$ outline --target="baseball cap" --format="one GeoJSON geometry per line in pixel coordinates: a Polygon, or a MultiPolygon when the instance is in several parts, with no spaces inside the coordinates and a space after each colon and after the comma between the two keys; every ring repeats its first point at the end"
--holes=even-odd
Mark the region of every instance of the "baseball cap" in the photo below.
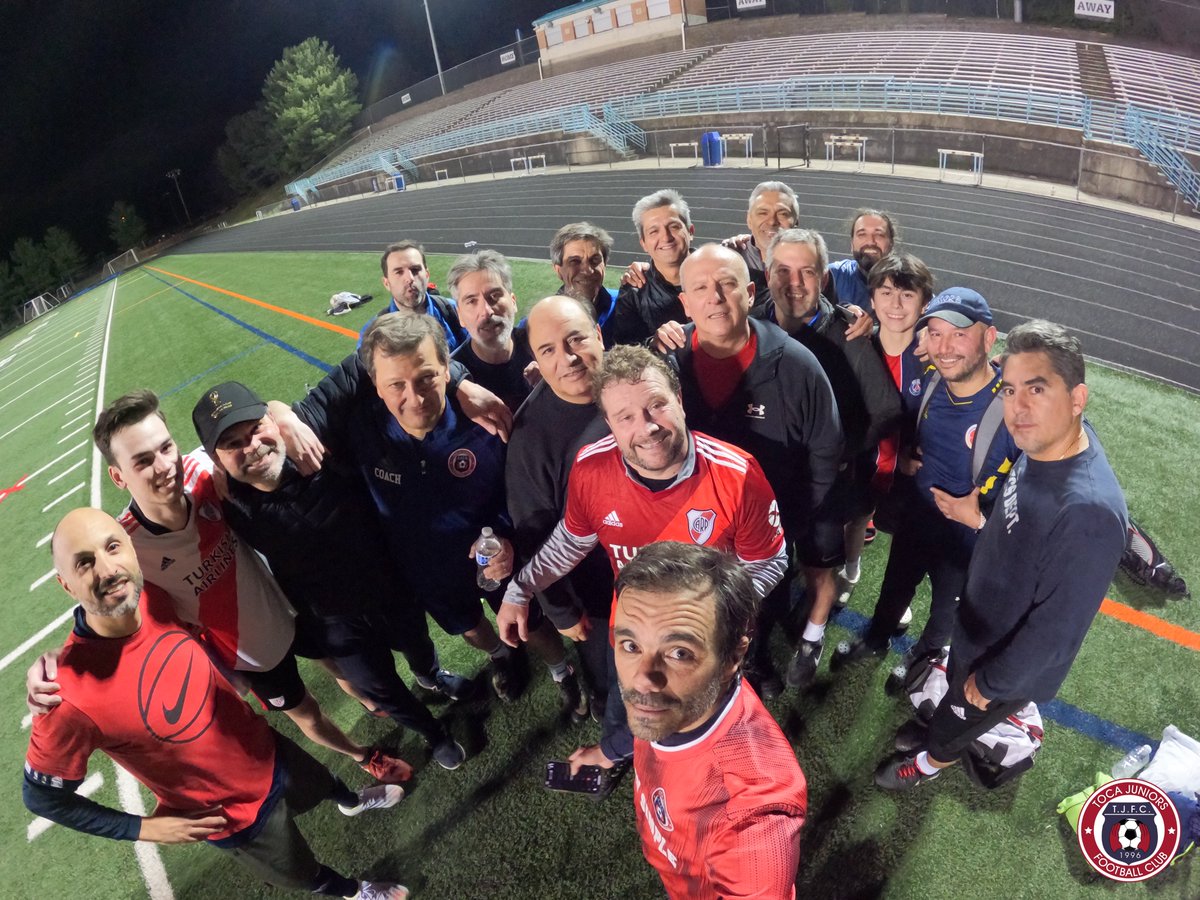
{"type": "Polygon", "coordinates": [[[994,324],[993,315],[985,299],[976,291],[961,287],[952,287],[941,292],[932,299],[915,326],[920,329],[932,318],[940,318],[957,327],[965,328],[977,323],[981,323],[990,326],[994,324]]]}
{"type": "Polygon", "coordinates": [[[217,385],[205,392],[193,409],[192,420],[198,436],[207,453],[211,456],[215,456],[215,447],[222,433],[231,426],[248,421],[256,421],[264,416],[268,409],[266,403],[251,390],[239,382],[226,382],[217,385]]]}

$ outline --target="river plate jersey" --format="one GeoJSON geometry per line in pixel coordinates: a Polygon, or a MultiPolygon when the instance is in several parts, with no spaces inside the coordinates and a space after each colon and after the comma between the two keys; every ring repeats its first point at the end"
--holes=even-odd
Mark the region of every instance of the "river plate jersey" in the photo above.
{"type": "Polygon", "coordinates": [[[68,638],[57,668],[63,702],[45,715],[34,717],[26,765],[28,776],[49,788],[85,778],[89,756],[99,749],[129,771],[157,797],[159,814],[192,814],[219,807],[228,821],[227,828],[209,839],[220,840],[253,824],[271,788],[275,757],[275,740],[268,724],[241,699],[174,614],[171,601],[158,588],[148,585],[141,596],[142,627],[126,638],[85,637],[74,631],[68,638]]]}
{"type": "Polygon", "coordinates": [[[261,558],[228,527],[211,475],[211,460],[199,452],[183,455],[184,490],[190,504],[187,525],[179,531],[165,531],[147,520],[133,503],[118,519],[131,539],[146,581],[159,587],[169,595],[177,616],[187,623],[204,627],[202,638],[225,666],[246,671],[266,671],[276,667],[290,648],[294,637],[294,612],[261,558]]]}

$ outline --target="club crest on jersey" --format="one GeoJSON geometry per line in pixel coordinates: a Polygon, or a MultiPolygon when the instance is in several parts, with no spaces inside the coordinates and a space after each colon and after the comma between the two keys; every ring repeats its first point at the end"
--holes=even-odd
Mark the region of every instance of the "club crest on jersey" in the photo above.
{"type": "Polygon", "coordinates": [[[964,440],[965,444],[968,449],[973,449],[975,441],[978,426],[977,424],[972,426],[964,433],[964,440]]]}
{"type": "Polygon", "coordinates": [[[452,452],[448,458],[448,468],[452,475],[459,478],[465,478],[471,475],[475,470],[477,463],[474,453],[468,449],[461,448],[452,452]]]}
{"type": "Polygon", "coordinates": [[[701,510],[692,509],[687,512],[690,538],[698,545],[704,545],[709,541],[713,534],[716,515],[715,510],[711,509],[701,510]]]}
{"type": "Polygon", "coordinates": [[[673,831],[673,823],[667,808],[664,788],[658,787],[652,792],[651,801],[656,821],[662,830],[669,832],[673,831]]]}
{"type": "Polygon", "coordinates": [[[219,510],[213,503],[206,501],[200,505],[198,512],[200,516],[209,521],[216,522],[221,521],[221,515],[219,510]]]}
{"type": "Polygon", "coordinates": [[[922,391],[922,378],[914,378],[911,382],[908,389],[911,396],[919,396],[922,391]]]}

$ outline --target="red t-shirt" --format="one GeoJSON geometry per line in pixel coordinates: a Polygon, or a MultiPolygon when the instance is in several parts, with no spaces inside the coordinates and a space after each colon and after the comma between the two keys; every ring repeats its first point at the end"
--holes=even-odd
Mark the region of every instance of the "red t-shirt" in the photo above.
{"type": "Polygon", "coordinates": [[[83,780],[92,751],[101,750],[133,775],[157,797],[160,812],[183,815],[220,807],[229,827],[209,840],[222,839],[252,825],[271,787],[275,757],[275,737],[264,719],[253,712],[211,662],[203,647],[180,624],[165,593],[148,584],[141,597],[142,624],[138,631],[125,638],[85,637],[72,632],[57,666],[62,703],[46,715],[34,717],[26,763],[35,773],[65,780],[83,780]]]}
{"type": "Polygon", "coordinates": [[[702,734],[682,745],[667,746],[634,739],[635,813],[646,859],[658,871],[670,898],[760,898],[770,900],[795,897],[794,883],[800,860],[800,833],[807,809],[807,783],[787,739],[748,684],[743,681],[715,722],[702,734]]]}
{"type": "MultiPolygon", "coordinates": [[[[872,479],[872,487],[875,493],[880,494],[888,492],[891,487],[898,462],[900,435],[899,428],[881,438],[878,448],[876,469],[872,479]]],[[[894,384],[901,391],[902,363],[902,355],[889,355],[885,351],[882,355],[894,384]]]]}
{"type": "Polygon", "coordinates": [[[757,461],[740,449],[697,432],[692,432],[695,460],[692,474],[669,488],[655,493],[629,476],[615,439],[610,435],[581,449],[570,475],[564,523],[570,533],[583,540],[595,535],[608,555],[615,575],[644,546],[660,541],[692,542],[733,553],[743,562],[756,562],[776,557],[783,545],[777,501],[757,461]]]}
{"type": "Polygon", "coordinates": [[[729,357],[720,359],[712,357],[700,347],[697,333],[693,331],[691,341],[696,378],[703,399],[709,409],[716,410],[722,409],[734,394],[755,357],[757,350],[757,336],[752,330],[749,340],[739,352],[729,357]]]}

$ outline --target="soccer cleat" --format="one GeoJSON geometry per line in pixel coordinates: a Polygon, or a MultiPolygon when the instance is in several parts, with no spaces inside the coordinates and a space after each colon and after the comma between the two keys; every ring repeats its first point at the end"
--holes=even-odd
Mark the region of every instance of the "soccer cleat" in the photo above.
{"type": "Polygon", "coordinates": [[[348,900],[406,900],[409,896],[409,891],[405,886],[395,883],[364,881],[359,882],[359,891],[348,900]]]}
{"type": "Polygon", "coordinates": [[[906,632],[911,624],[913,618],[910,606],[905,610],[898,624],[896,631],[897,634],[902,634],[906,632]]]}
{"type": "Polygon", "coordinates": [[[394,784],[410,780],[413,773],[412,767],[403,759],[388,754],[379,748],[373,748],[368,751],[367,758],[358,765],[378,781],[389,784],[394,784]]]}
{"type": "Polygon", "coordinates": [[[473,686],[471,680],[461,675],[439,668],[435,673],[432,679],[427,677],[420,677],[416,679],[419,686],[428,691],[439,693],[453,701],[457,701],[470,697],[473,692],[473,686]]]}
{"type": "Polygon", "coordinates": [[[936,779],[940,773],[929,775],[922,772],[918,767],[914,756],[901,759],[885,761],[877,770],[874,777],[876,785],[886,790],[899,791],[910,790],[926,782],[936,779]]]}
{"type": "Polygon", "coordinates": [[[768,661],[761,661],[753,664],[746,672],[746,677],[760,698],[764,700],[773,700],[779,697],[784,691],[784,685],[773,665],[768,661]]]}
{"type": "Polygon", "coordinates": [[[823,640],[813,641],[801,640],[789,664],[786,679],[788,686],[803,689],[809,686],[815,678],[823,650],[823,640]]]}
{"type": "Polygon", "coordinates": [[[443,768],[449,770],[455,770],[463,763],[466,757],[464,748],[450,736],[446,737],[432,748],[431,754],[434,761],[443,768]]]}
{"type": "Polygon", "coordinates": [[[840,642],[836,648],[830,662],[831,668],[837,668],[860,661],[872,659],[879,660],[886,658],[889,649],[888,644],[877,646],[870,643],[863,639],[859,639],[852,642],[840,642]]]}
{"type": "Polygon", "coordinates": [[[605,800],[614,791],[625,774],[631,766],[631,760],[619,760],[610,768],[603,772],[600,789],[597,793],[589,795],[593,799],[598,802],[605,800]]]}
{"type": "Polygon", "coordinates": [[[851,580],[845,576],[844,566],[835,573],[835,588],[837,592],[835,602],[836,607],[840,609],[846,607],[855,588],[859,579],[851,580]]]}
{"type": "Polygon", "coordinates": [[[573,669],[569,669],[568,675],[561,681],[556,683],[559,694],[559,704],[560,714],[569,715],[573,723],[578,724],[586,721],[589,715],[589,700],[587,695],[581,688],[579,681],[573,669]]]}
{"type": "Polygon", "coordinates": [[[404,798],[405,793],[402,787],[392,784],[376,784],[357,791],[358,803],[354,806],[338,805],[339,810],[346,816],[353,817],[370,810],[390,808],[398,804],[404,798]]]}
{"type": "Polygon", "coordinates": [[[924,749],[928,739],[928,726],[914,719],[908,721],[898,729],[894,738],[894,746],[897,752],[907,754],[924,749]]]}

